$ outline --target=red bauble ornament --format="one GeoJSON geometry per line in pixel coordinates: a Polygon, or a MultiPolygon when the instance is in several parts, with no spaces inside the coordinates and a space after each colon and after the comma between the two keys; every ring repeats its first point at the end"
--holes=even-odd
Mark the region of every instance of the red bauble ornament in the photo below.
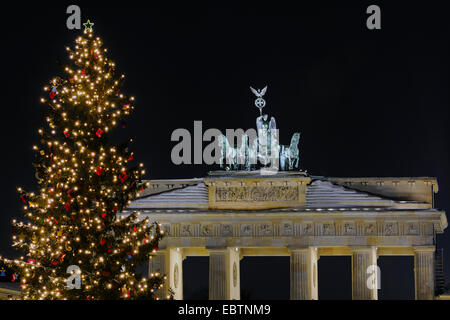
{"type": "Polygon", "coordinates": [[[56,87],[52,87],[54,88],[49,92],[49,97],[52,99],[54,99],[55,95],[56,97],[57,91],[56,87]]]}
{"type": "Polygon", "coordinates": [[[102,274],[104,277],[108,277],[112,274],[111,273],[107,271],[103,271],[102,274]]]}
{"type": "Polygon", "coordinates": [[[70,132],[67,130],[64,131],[64,135],[66,138],[70,137],[70,132]]]}
{"type": "Polygon", "coordinates": [[[103,172],[103,168],[102,167],[98,167],[96,171],[96,174],[99,176],[101,176],[103,172]]]}
{"type": "Polygon", "coordinates": [[[103,134],[103,130],[99,128],[96,133],[96,135],[100,138],[101,138],[103,134]]]}
{"type": "Polygon", "coordinates": [[[68,194],[70,198],[74,198],[74,192],[71,188],[70,190],[68,190],[67,194],[68,194]]]}
{"type": "Polygon", "coordinates": [[[103,238],[100,242],[101,247],[102,246],[106,244],[106,240],[104,239],[103,238]]]}
{"type": "Polygon", "coordinates": [[[102,219],[105,219],[107,215],[105,212],[101,214],[102,219]]]}
{"type": "Polygon", "coordinates": [[[123,182],[128,178],[128,176],[126,172],[125,171],[121,173],[119,177],[120,181],[123,182]]]}

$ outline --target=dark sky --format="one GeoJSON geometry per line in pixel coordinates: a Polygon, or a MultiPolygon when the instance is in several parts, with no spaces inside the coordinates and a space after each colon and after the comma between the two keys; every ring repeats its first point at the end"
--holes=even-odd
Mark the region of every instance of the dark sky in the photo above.
{"type": "MultiPolygon", "coordinates": [[[[266,112],[277,119],[282,144],[288,144],[294,131],[301,131],[301,167],[316,175],[351,177],[366,176],[430,176],[437,177],[440,189],[436,197],[436,207],[449,211],[449,104],[450,66],[448,8],[441,2],[381,1],[326,2],[320,1],[295,7],[257,2],[243,6],[180,6],[173,3],[166,6],[144,6],[143,1],[135,2],[81,4],[83,22],[88,18],[94,21],[96,34],[103,39],[120,71],[127,75],[126,92],[137,97],[137,108],[124,134],[136,137],[135,156],[147,166],[150,179],[202,177],[212,168],[202,165],[175,166],[171,162],[171,133],[178,128],[185,128],[192,132],[194,120],[203,121],[203,128],[253,128],[258,111],[253,105],[254,97],[249,90],[250,85],[259,88],[269,84],[266,112]],[[377,3],[382,9],[382,30],[371,31],[366,28],[366,7],[377,3]]],[[[2,15],[2,120],[0,131],[2,138],[2,208],[0,218],[0,254],[12,255],[10,220],[20,216],[21,203],[15,191],[17,186],[37,191],[32,164],[32,145],[37,142],[37,129],[44,124],[43,108],[39,101],[43,88],[53,76],[63,74],[55,60],[66,61],[65,46],[72,45],[77,33],[66,28],[66,8],[70,3],[60,2],[22,6],[18,3],[2,15]]],[[[412,264],[408,258],[401,260],[383,259],[391,282],[381,288],[383,298],[410,297],[414,284],[399,279],[406,274],[411,278],[412,264]]],[[[287,292],[277,296],[278,288],[289,286],[288,261],[273,261],[265,265],[261,261],[246,259],[243,273],[265,279],[270,271],[279,270],[280,280],[270,284],[264,297],[285,297],[287,292]]],[[[318,275],[332,279],[350,279],[349,260],[336,258],[336,265],[324,258],[318,275]]],[[[348,298],[350,293],[340,285],[326,286],[319,279],[323,297],[348,298]]],[[[450,232],[438,238],[438,246],[444,248],[446,273],[450,276],[450,232]]],[[[248,284],[246,289],[260,294],[261,290],[248,284]]],[[[186,265],[186,270],[194,270],[195,261],[186,265]]],[[[199,274],[189,271],[193,279],[199,274]]]]}

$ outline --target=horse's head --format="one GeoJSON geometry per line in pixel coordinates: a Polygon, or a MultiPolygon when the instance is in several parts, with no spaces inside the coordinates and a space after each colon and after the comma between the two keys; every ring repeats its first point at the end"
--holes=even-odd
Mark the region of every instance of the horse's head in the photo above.
{"type": "Polygon", "coordinates": [[[298,146],[300,138],[300,133],[294,133],[294,134],[291,140],[291,147],[295,147],[298,146]]]}

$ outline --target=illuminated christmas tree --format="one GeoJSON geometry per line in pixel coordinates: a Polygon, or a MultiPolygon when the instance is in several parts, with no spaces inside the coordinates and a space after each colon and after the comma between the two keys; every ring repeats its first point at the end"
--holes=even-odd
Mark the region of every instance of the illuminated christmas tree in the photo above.
{"type": "Polygon", "coordinates": [[[163,275],[153,274],[146,279],[138,279],[135,273],[136,266],[148,261],[150,255],[158,249],[158,243],[163,235],[158,224],[149,224],[147,219],[140,219],[137,212],[121,218],[116,215],[123,211],[127,206],[147,186],[141,181],[145,172],[142,164],[136,166],[133,154],[128,147],[132,140],[118,145],[111,144],[110,135],[113,129],[125,127],[125,120],[133,109],[133,98],[126,97],[121,91],[125,75],[115,76],[115,63],[106,57],[107,50],[103,48],[101,39],[93,35],[92,25],[88,24],[82,36],[76,38],[75,48],[67,48],[69,59],[65,70],[66,76],[53,79],[41,101],[47,108],[48,113],[46,118],[48,129],[39,129],[40,145],[34,147],[36,154],[35,166],[40,190],[36,195],[19,189],[20,197],[24,205],[24,222],[13,221],[13,246],[26,253],[25,257],[15,260],[1,259],[19,273],[24,299],[156,299],[155,291],[163,285],[163,275]]]}

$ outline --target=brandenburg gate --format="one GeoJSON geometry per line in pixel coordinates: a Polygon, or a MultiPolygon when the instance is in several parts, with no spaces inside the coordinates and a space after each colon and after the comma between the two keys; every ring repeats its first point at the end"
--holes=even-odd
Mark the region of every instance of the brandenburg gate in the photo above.
{"type": "Polygon", "coordinates": [[[240,148],[230,146],[233,138],[218,135],[219,163],[224,170],[211,172],[204,179],[159,181],[149,181],[149,187],[129,206],[128,210],[139,210],[141,215],[161,224],[166,235],[160,243],[160,251],[150,259],[149,272],[165,274],[167,278],[162,297],[172,291],[175,299],[183,299],[183,259],[188,256],[209,256],[209,299],[214,300],[240,300],[240,258],[247,256],[290,256],[290,297],[294,300],[318,299],[318,261],[321,256],[338,255],[351,256],[352,286],[352,298],[359,300],[377,299],[377,257],[384,255],[414,255],[415,299],[433,299],[435,290],[435,260],[436,234],[442,233],[447,226],[446,213],[434,207],[434,194],[439,191],[436,178],[340,178],[311,176],[299,170],[299,133],[294,133],[289,146],[278,144],[279,137],[275,119],[262,112],[267,102],[263,99],[268,87],[263,90],[250,89],[256,96],[255,105],[260,111],[260,116],[256,119],[257,135],[252,141],[247,135],[242,135],[240,148]]]}
{"type": "Polygon", "coordinates": [[[160,223],[166,235],[160,244],[160,250],[150,260],[150,273],[157,272],[168,275],[162,296],[172,290],[176,299],[183,299],[183,259],[188,256],[209,256],[209,299],[214,300],[240,300],[240,259],[245,256],[290,256],[290,297],[294,300],[318,299],[318,261],[321,256],[338,255],[351,256],[352,288],[353,299],[377,299],[377,285],[369,285],[369,276],[376,283],[376,271],[377,257],[385,255],[414,255],[415,299],[434,299],[434,259],[436,234],[442,233],[447,226],[446,213],[434,207],[434,195],[438,190],[436,178],[339,178],[310,176],[300,171],[288,171],[270,175],[261,175],[259,171],[244,172],[238,171],[215,171],[202,179],[158,181],[150,181],[150,187],[130,205],[129,210],[139,210],[143,216],[160,223]]]}

